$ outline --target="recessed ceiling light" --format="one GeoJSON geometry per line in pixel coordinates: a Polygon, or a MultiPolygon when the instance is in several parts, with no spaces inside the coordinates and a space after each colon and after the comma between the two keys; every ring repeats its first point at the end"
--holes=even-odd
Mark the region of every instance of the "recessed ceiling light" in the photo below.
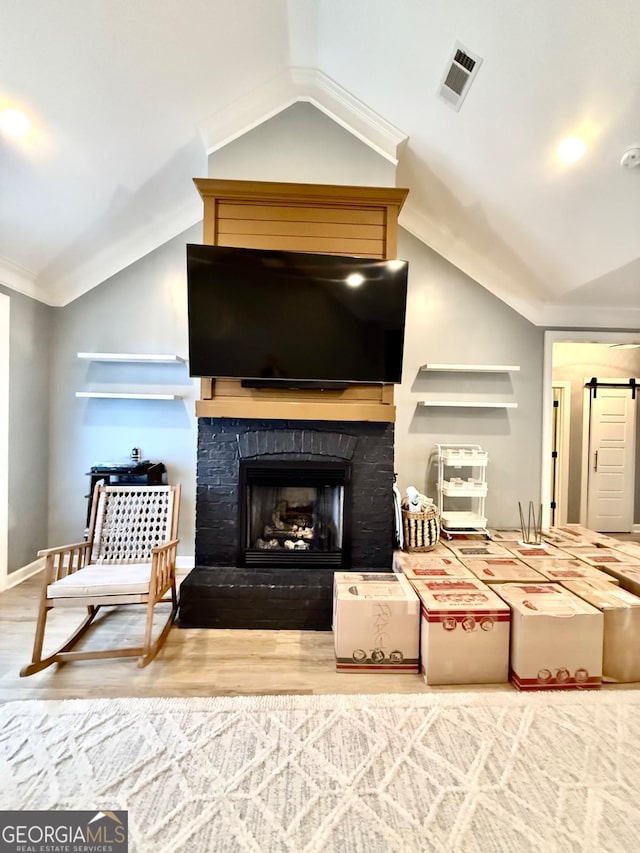
{"type": "Polygon", "coordinates": [[[30,131],[31,123],[25,114],[19,110],[15,109],[5,109],[0,114],[0,130],[13,136],[17,137],[26,135],[30,131]]]}
{"type": "Polygon", "coordinates": [[[557,153],[558,157],[565,163],[573,163],[582,158],[586,151],[586,143],[581,137],[567,137],[558,144],[557,153]]]}
{"type": "Polygon", "coordinates": [[[357,287],[361,285],[365,280],[364,276],[360,273],[352,273],[346,277],[346,283],[352,287],[357,287]]]}

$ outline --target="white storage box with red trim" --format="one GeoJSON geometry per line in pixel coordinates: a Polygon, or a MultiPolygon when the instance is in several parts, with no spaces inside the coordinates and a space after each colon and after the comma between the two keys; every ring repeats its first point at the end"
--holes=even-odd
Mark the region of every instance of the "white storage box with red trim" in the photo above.
{"type": "Polygon", "coordinates": [[[576,537],[566,533],[559,532],[557,528],[551,528],[551,529],[541,531],[541,539],[543,543],[550,544],[562,549],[566,547],[570,547],[580,543],[589,544],[590,540],[584,539],[578,539],[576,537]]]}
{"type": "Polygon", "coordinates": [[[507,529],[500,529],[490,528],[488,531],[490,537],[492,541],[513,540],[518,540],[522,535],[520,530],[515,528],[507,529]]]}
{"type": "Polygon", "coordinates": [[[636,564],[627,565],[611,564],[601,564],[600,569],[613,580],[616,580],[622,588],[627,590],[640,597],[640,565],[636,564]]]}
{"type": "Polygon", "coordinates": [[[475,578],[459,578],[446,580],[417,580],[413,582],[421,603],[421,636],[420,641],[421,667],[425,682],[430,685],[445,684],[500,683],[508,681],[510,609],[488,586],[475,578]]]}
{"type": "Polygon", "coordinates": [[[334,572],[334,589],[337,584],[352,583],[356,582],[363,583],[397,583],[398,579],[394,573],[390,572],[371,572],[349,571],[341,571],[339,572],[334,572]]]}
{"type": "Polygon", "coordinates": [[[393,571],[410,576],[414,573],[419,575],[423,570],[440,569],[448,570],[448,574],[442,576],[452,576],[457,569],[463,577],[468,575],[461,561],[447,549],[442,553],[438,554],[428,553],[408,553],[394,550],[393,559],[393,571]]]}
{"type": "Polygon", "coordinates": [[[493,587],[512,609],[510,670],[512,682],[521,690],[533,689],[600,688],[602,679],[603,641],[604,622],[602,612],[556,583],[540,584],[506,584],[493,587]]]}
{"type": "Polygon", "coordinates": [[[616,579],[602,571],[578,559],[564,560],[558,560],[554,559],[538,559],[534,564],[538,572],[546,579],[554,582],[561,583],[566,580],[582,580],[605,581],[615,584],[619,583],[616,579]]]}
{"type": "Polygon", "coordinates": [[[379,573],[373,573],[377,577],[369,580],[366,573],[336,573],[338,580],[334,580],[334,600],[333,623],[336,669],[340,672],[376,672],[417,673],[419,669],[419,602],[417,596],[408,580],[399,574],[388,573],[385,579],[379,580],[379,573]],[[352,578],[343,580],[342,575],[352,574],[352,578]]]}
{"type": "Polygon", "coordinates": [[[447,557],[435,556],[420,554],[402,554],[398,559],[394,559],[394,570],[403,573],[406,578],[410,580],[424,578],[473,577],[472,573],[452,554],[447,557]]]}
{"type": "Polygon", "coordinates": [[[334,572],[334,586],[332,624],[332,630],[335,630],[335,625],[337,594],[336,594],[338,585],[343,584],[398,583],[398,579],[394,573],[384,572],[366,572],[343,571],[339,572],[334,572]]]}
{"type": "Polygon", "coordinates": [[[475,542],[470,539],[461,538],[449,541],[445,544],[455,556],[462,560],[474,558],[485,559],[492,557],[504,557],[509,559],[512,555],[503,545],[489,541],[477,540],[475,542]]]}
{"type": "Polygon", "coordinates": [[[601,548],[589,546],[578,546],[567,549],[567,553],[571,553],[572,557],[580,560],[592,566],[599,566],[605,564],[609,564],[613,565],[620,564],[626,564],[630,561],[627,556],[620,552],[612,549],[601,548]]]}
{"type": "Polygon", "coordinates": [[[596,532],[579,524],[571,523],[551,528],[552,530],[569,537],[575,541],[582,540],[589,542],[603,538],[603,534],[596,532]]]}
{"type": "Polygon", "coordinates": [[[509,550],[512,554],[534,568],[536,567],[535,560],[552,558],[561,559],[571,559],[572,555],[558,547],[544,542],[537,545],[526,545],[516,542],[510,543],[503,543],[509,550]]]}
{"type": "Polygon", "coordinates": [[[610,681],[625,683],[640,681],[640,597],[605,581],[580,581],[563,581],[564,586],[594,607],[602,611],[604,620],[603,679],[610,681]]]}
{"type": "Polygon", "coordinates": [[[444,565],[428,567],[405,568],[404,573],[406,578],[412,582],[415,580],[420,580],[456,578],[475,578],[472,572],[459,561],[451,565],[444,565]]]}
{"type": "Polygon", "coordinates": [[[539,572],[514,557],[510,558],[471,559],[463,561],[472,572],[474,576],[488,584],[512,582],[525,582],[542,583],[546,580],[539,572]]]}
{"type": "Polygon", "coordinates": [[[640,543],[629,541],[618,541],[615,546],[612,546],[612,550],[619,554],[619,553],[623,553],[627,555],[628,559],[626,560],[627,564],[640,563],[640,543]]]}

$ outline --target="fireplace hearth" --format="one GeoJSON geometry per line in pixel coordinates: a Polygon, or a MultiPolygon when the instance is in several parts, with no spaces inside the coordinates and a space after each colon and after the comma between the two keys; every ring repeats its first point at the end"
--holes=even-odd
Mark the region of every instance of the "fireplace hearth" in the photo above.
{"type": "Polygon", "coordinates": [[[180,627],[221,627],[331,629],[331,593],[334,570],[362,570],[391,571],[393,539],[393,424],[376,422],[274,420],[199,418],[196,508],[196,567],[181,584],[180,627]]]}

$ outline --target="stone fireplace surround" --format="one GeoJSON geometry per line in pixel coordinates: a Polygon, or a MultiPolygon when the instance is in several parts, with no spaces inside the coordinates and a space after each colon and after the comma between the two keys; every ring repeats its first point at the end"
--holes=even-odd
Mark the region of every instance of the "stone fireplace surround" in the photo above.
{"type": "Polygon", "coordinates": [[[389,571],[391,567],[393,540],[392,488],[394,472],[394,424],[385,422],[272,420],[200,417],[198,421],[198,453],[197,464],[195,568],[181,584],[180,627],[241,627],[330,629],[333,571],[329,568],[285,568],[261,569],[237,567],[239,524],[240,460],[299,461],[344,461],[351,465],[351,569],[389,571]]]}

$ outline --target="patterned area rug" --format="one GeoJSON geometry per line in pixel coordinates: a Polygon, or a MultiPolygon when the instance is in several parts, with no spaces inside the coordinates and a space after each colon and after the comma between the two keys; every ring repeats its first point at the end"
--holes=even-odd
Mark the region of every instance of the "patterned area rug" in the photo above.
{"type": "Polygon", "coordinates": [[[223,698],[18,701],[0,706],[0,808],[128,810],[132,851],[287,853],[370,853],[394,851],[479,851],[633,851],[640,837],[640,690],[611,690],[596,694],[524,695],[508,692],[451,693],[367,696],[284,696],[223,698]]]}

